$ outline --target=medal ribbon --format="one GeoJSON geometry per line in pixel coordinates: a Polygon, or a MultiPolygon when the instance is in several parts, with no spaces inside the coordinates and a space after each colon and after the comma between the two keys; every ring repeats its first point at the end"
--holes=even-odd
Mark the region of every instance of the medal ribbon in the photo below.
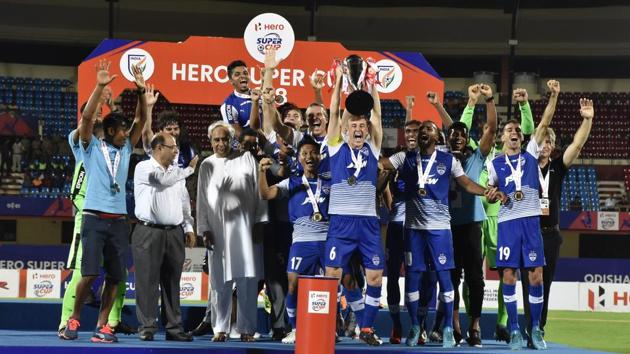
{"type": "Polygon", "coordinates": [[[107,168],[110,176],[110,183],[112,186],[116,183],[115,179],[119,166],[121,158],[119,150],[117,148],[116,152],[113,165],[112,164],[111,159],[109,155],[109,151],[105,142],[106,141],[100,140],[100,148],[106,163],[107,168]]]}
{"type": "Polygon", "coordinates": [[[302,184],[306,187],[306,191],[310,202],[312,206],[314,213],[319,213],[318,202],[321,192],[321,181],[318,177],[317,181],[317,185],[315,194],[314,195],[312,191],[308,180],[305,175],[302,175],[302,184]]]}
{"type": "Polygon", "coordinates": [[[354,165],[355,167],[354,177],[358,179],[358,176],[360,172],[363,167],[363,157],[359,149],[356,156],[355,155],[352,148],[350,148],[351,157],[354,165]]]}
{"type": "Polygon", "coordinates": [[[521,157],[520,153],[519,153],[517,161],[517,166],[516,170],[515,170],[510,161],[506,153],[505,157],[505,161],[508,166],[509,166],[515,185],[516,192],[521,191],[521,179],[522,175],[521,170],[521,157]]]}
{"type": "Polygon", "coordinates": [[[434,164],[436,158],[437,152],[435,149],[430,158],[425,171],[423,171],[422,164],[422,158],[419,152],[418,157],[417,164],[418,180],[418,184],[420,189],[424,189],[426,182],[427,179],[433,164],[434,164]]]}

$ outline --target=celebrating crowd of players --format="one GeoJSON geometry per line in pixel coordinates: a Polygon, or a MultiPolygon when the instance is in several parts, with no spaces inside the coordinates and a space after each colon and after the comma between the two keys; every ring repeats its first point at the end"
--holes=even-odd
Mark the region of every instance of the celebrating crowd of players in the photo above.
{"type": "Polygon", "coordinates": [[[554,154],[556,133],[549,127],[560,90],[560,82],[549,80],[549,103],[535,129],[526,90],[513,91],[521,112],[521,121],[511,120],[499,125],[492,90],[486,83],[468,87],[469,101],[459,121],[452,120],[433,91],[426,98],[441,116],[444,131],[432,121],[411,120],[413,98],[407,101],[408,114],[404,127],[405,146],[389,157],[382,156],[383,131],[378,91],[373,82],[344,96],[344,65],[332,69],[333,86],[328,111],[322,101],[323,77],[313,76],[314,102],[303,112],[295,106],[277,106],[272,74],[280,62],[271,50],[266,54],[261,87],[251,88],[246,63],[236,60],[227,67],[234,91],[220,108],[224,120],[211,124],[207,132],[214,152],[199,165],[196,204],[196,228],[208,249],[211,292],[206,318],[191,332],[183,332],[177,292],[185,244],[194,245],[193,221],[184,180],[194,172],[198,160],[189,148],[181,151],[178,120],[172,113],[159,115],[160,133],[151,132],[151,112],[158,95],[143,79],[140,70],[133,68],[139,100],[134,123],[130,125],[115,111],[102,119],[103,137],[93,136],[93,126],[100,121],[97,112],[105,86],[116,76],[110,76],[106,62],[99,62],[96,88],[84,110],[79,129],[68,137],[88,185],[82,189],[86,205],[78,206],[77,247],[83,254],[76,264],[76,296],[64,300],[65,315],[60,324],[60,338],[77,339],[81,306],[101,263],[107,271],[102,306],[93,342],[116,342],[116,323],[107,323],[121,280],[125,278],[124,253],[128,247],[124,205],[125,185],[131,149],[141,139],[151,158],[137,166],[134,177],[137,220],[131,241],[136,271],[137,310],[141,340],[152,340],[157,328],[158,291],[161,291],[162,312],[168,340],[192,341],[192,336],[214,331],[213,341],[226,341],[234,327],[243,341],[255,341],[258,280],[264,278],[272,305],[273,338],[293,344],[296,334],[297,276],[325,274],[340,279],[340,289],[358,326],[358,338],[369,345],[383,344],[373,328],[380,305],[383,271],[388,278],[387,301],[393,324],[390,343],[402,343],[398,280],[404,268],[404,302],[412,325],[404,341],[409,347],[436,340],[449,349],[465,341],[471,346],[482,346],[480,322],[484,293],[483,259],[500,274],[499,307],[495,338],[508,342],[513,350],[525,345],[518,323],[515,285],[520,271],[527,317],[527,346],[545,350],[544,331],[550,287],[561,242],[558,226],[560,190],[564,176],[587,140],[594,115],[592,101],[583,98],[576,110],[583,122],[567,149],[554,154]],[[474,109],[481,99],[485,101],[487,117],[479,142],[470,138],[474,109]],[[435,302],[436,282],[439,286],[437,314],[432,331],[425,325],[429,303],[435,302]],[[459,298],[463,296],[470,326],[463,331],[459,319],[459,298]],[[236,324],[231,323],[233,287],[237,296],[236,324]],[[385,241],[381,237],[381,225],[387,225],[385,241]],[[458,292],[463,277],[466,291],[458,292]],[[339,108],[345,98],[345,111],[339,108]]]}

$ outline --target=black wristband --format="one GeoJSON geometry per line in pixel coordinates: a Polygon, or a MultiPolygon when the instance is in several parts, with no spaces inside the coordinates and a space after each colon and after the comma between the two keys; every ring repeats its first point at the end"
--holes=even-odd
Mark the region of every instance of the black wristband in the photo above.
{"type": "Polygon", "coordinates": [[[146,89],[144,88],[138,88],[137,90],[136,88],[136,93],[139,95],[145,94],[146,93],[146,89]]]}
{"type": "Polygon", "coordinates": [[[491,96],[484,101],[489,102],[490,102],[494,100],[494,96],[491,96]]]}

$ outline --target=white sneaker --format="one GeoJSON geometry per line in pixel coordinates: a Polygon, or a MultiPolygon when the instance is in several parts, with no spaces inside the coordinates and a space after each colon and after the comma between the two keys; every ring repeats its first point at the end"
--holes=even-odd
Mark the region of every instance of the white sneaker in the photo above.
{"type": "Polygon", "coordinates": [[[281,341],[282,343],[287,344],[294,344],[296,339],[296,330],[294,329],[286,335],[281,341]]]}

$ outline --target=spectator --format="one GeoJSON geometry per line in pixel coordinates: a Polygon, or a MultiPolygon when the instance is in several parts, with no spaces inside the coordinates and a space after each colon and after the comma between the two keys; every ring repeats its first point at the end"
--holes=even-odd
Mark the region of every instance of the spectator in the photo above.
{"type": "Polygon", "coordinates": [[[617,201],[615,197],[613,192],[610,192],[608,198],[605,199],[604,204],[604,210],[611,211],[616,211],[617,209],[617,201]]]}
{"type": "Polygon", "coordinates": [[[15,172],[21,172],[21,163],[22,159],[23,147],[21,140],[22,139],[18,137],[15,141],[12,146],[12,171],[15,172]]]}
{"type": "Polygon", "coordinates": [[[581,199],[576,195],[575,195],[570,203],[569,208],[570,211],[582,211],[582,206],[581,199]]]}
{"type": "Polygon", "coordinates": [[[5,170],[7,175],[10,171],[10,162],[9,162],[11,158],[11,142],[9,139],[5,139],[2,144],[0,167],[0,176],[5,170]]]}

